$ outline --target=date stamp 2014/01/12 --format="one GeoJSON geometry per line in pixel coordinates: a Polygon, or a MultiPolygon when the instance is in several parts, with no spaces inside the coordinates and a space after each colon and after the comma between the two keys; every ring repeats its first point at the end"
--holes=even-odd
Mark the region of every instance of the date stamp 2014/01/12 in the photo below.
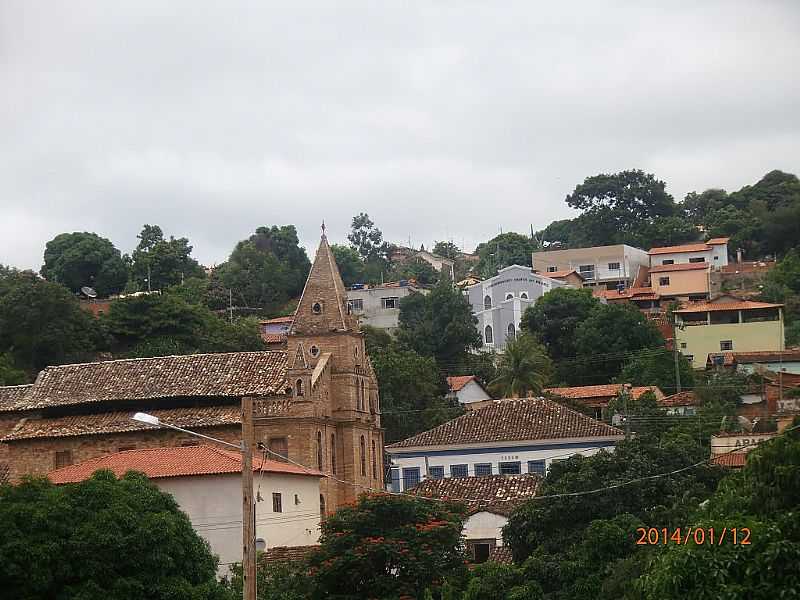
{"type": "Polygon", "coordinates": [[[724,544],[739,545],[750,545],[751,532],[749,528],[726,528],[721,529],[697,527],[677,528],[673,529],[659,528],[636,528],[637,545],[663,545],[674,544],[678,545],[692,543],[696,545],[713,545],[720,546],[724,544]]]}

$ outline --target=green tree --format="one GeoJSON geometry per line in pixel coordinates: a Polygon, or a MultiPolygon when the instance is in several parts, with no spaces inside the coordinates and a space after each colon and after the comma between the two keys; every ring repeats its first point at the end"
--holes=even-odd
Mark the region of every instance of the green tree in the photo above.
{"type": "Polygon", "coordinates": [[[485,278],[494,276],[499,269],[512,265],[531,266],[532,253],[535,248],[535,243],[530,237],[513,232],[508,232],[499,235],[488,241],[477,245],[476,252],[480,259],[474,270],[485,278]]]}
{"type": "Polygon", "coordinates": [[[385,429],[386,442],[392,442],[401,440],[436,426],[461,414],[462,410],[457,403],[453,404],[445,401],[446,385],[434,359],[427,356],[422,356],[413,351],[400,348],[396,343],[392,342],[382,347],[375,347],[375,343],[386,343],[375,335],[368,335],[367,339],[369,356],[378,379],[382,413],[382,423],[385,429]]]}
{"type": "Polygon", "coordinates": [[[8,386],[24,384],[30,382],[27,374],[22,370],[16,367],[13,357],[9,352],[0,353],[0,386],[8,386]]]}
{"type": "Polygon", "coordinates": [[[95,352],[107,348],[107,339],[102,329],[91,315],[81,310],[77,298],[61,285],[42,280],[29,272],[9,272],[6,276],[0,275],[0,353],[10,353],[16,367],[34,373],[49,365],[63,364],[69,362],[81,362],[91,359],[95,352]]]}
{"type": "Polygon", "coordinates": [[[360,213],[353,217],[351,225],[351,233],[347,236],[352,248],[356,250],[364,262],[368,262],[376,260],[385,260],[388,249],[388,245],[383,239],[383,235],[366,213],[360,213]]]}
{"type": "Polygon", "coordinates": [[[505,351],[499,358],[496,377],[490,384],[490,390],[498,397],[526,397],[530,394],[539,395],[551,378],[553,370],[552,363],[545,350],[531,334],[523,333],[515,339],[508,342],[505,351]]]}
{"type": "Polygon", "coordinates": [[[479,348],[481,344],[481,339],[476,327],[477,320],[472,313],[471,305],[461,292],[454,287],[449,279],[444,278],[426,295],[418,293],[407,296],[400,301],[399,326],[396,339],[407,347],[425,356],[433,356],[441,369],[448,373],[464,363],[466,354],[471,350],[479,348]]]}
{"type": "Polygon", "coordinates": [[[657,327],[634,306],[627,304],[600,304],[593,309],[585,320],[575,328],[575,342],[577,350],[577,357],[570,361],[566,361],[569,367],[567,371],[562,370],[560,374],[567,374],[571,383],[583,385],[606,383],[618,377],[625,362],[633,355],[642,350],[664,347],[664,340],[657,327]]]}
{"type": "Polygon", "coordinates": [[[448,258],[455,260],[461,254],[461,250],[455,243],[448,241],[437,241],[434,245],[432,252],[436,255],[448,258]]]}
{"type": "MultiPolygon", "coordinates": [[[[632,356],[624,365],[617,381],[623,383],[629,383],[635,386],[657,386],[668,395],[676,391],[675,360],[673,352],[664,348],[656,349],[645,349],[632,356]]],[[[678,359],[680,380],[683,388],[690,389],[694,386],[694,372],[689,361],[680,353],[678,359]]]]}
{"type": "Polygon", "coordinates": [[[119,480],[109,471],[100,471],[82,483],[57,487],[45,480],[30,480],[16,486],[0,486],[0,559],[4,567],[0,570],[0,584],[6,597],[22,600],[46,598],[78,598],[89,600],[120,598],[135,600],[162,598],[223,599],[227,596],[215,577],[217,562],[208,545],[193,529],[190,520],[180,509],[171,495],[162,492],[141,474],[129,473],[119,480]]]}
{"type": "Polygon", "coordinates": [[[157,225],[145,225],[138,236],[139,242],[131,257],[132,263],[132,275],[137,287],[142,290],[151,289],[155,290],[164,289],[178,284],[190,277],[205,277],[205,273],[196,260],[191,257],[192,248],[187,238],[173,238],[165,239],[162,229],[157,225]]]}
{"type": "Polygon", "coordinates": [[[766,276],[766,282],[787,288],[795,294],[800,294],[800,249],[793,249],[785,255],[766,276]]]}
{"type": "Polygon", "coordinates": [[[61,233],[46,244],[44,255],[44,264],[41,269],[41,275],[50,281],[60,283],[76,294],[83,286],[93,287],[102,298],[123,290],[128,277],[127,267],[120,253],[109,240],[88,232],[61,233]]]}
{"type": "Polygon", "coordinates": [[[291,225],[279,227],[259,227],[251,238],[239,242],[233,251],[228,262],[218,268],[220,280],[225,287],[232,291],[234,303],[244,303],[246,307],[259,309],[266,314],[274,314],[290,300],[301,295],[310,267],[310,262],[304,249],[300,247],[295,227],[291,225]]]}
{"type": "Polygon", "coordinates": [[[147,295],[123,299],[112,303],[105,321],[108,330],[117,341],[117,350],[134,357],[160,356],[167,354],[190,354],[200,352],[225,352],[259,350],[264,349],[256,319],[237,319],[232,324],[216,315],[203,305],[188,303],[177,294],[147,295]]]}
{"type": "Polygon", "coordinates": [[[574,340],[575,333],[579,325],[588,318],[592,311],[600,305],[600,301],[593,297],[589,288],[578,289],[560,287],[547,292],[533,305],[524,311],[520,324],[521,329],[537,337],[545,346],[549,355],[556,361],[574,356],[579,352],[574,340]]]}
{"type": "Polygon", "coordinates": [[[351,247],[342,245],[332,244],[330,247],[345,285],[350,287],[355,283],[359,283],[364,281],[364,266],[358,251],[351,247]]]}
{"type": "Polygon", "coordinates": [[[323,521],[320,548],[309,557],[313,598],[334,598],[341,600],[372,598],[390,599],[409,598],[424,598],[426,593],[437,593],[447,579],[463,578],[466,573],[461,536],[463,506],[387,494],[365,495],[359,497],[355,505],[343,507],[323,521]]]}
{"type": "Polygon", "coordinates": [[[394,280],[409,279],[415,279],[419,285],[432,285],[438,283],[441,274],[428,262],[420,258],[411,258],[411,259],[395,264],[390,274],[390,278],[394,280]]]}

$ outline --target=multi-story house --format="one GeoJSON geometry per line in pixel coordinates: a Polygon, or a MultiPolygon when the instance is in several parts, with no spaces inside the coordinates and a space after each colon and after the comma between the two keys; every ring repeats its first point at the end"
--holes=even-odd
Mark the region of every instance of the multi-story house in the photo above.
{"type": "Polygon", "coordinates": [[[646,251],[623,244],[616,245],[558,250],[545,250],[537,251],[532,254],[532,263],[533,269],[546,275],[550,272],[577,271],[583,278],[585,287],[602,287],[613,290],[623,287],[631,287],[641,268],[648,267],[650,262],[646,251]]]}
{"type": "Polygon", "coordinates": [[[658,296],[661,301],[662,306],[673,300],[692,301],[701,301],[709,298],[711,265],[706,262],[693,262],[650,266],[648,275],[650,283],[650,289],[654,295],[658,296]]]}
{"type": "Polygon", "coordinates": [[[499,270],[497,275],[464,289],[464,293],[467,297],[478,320],[477,327],[483,341],[483,349],[501,351],[505,348],[507,340],[516,338],[523,312],[545,293],[558,287],[567,286],[564,282],[555,280],[533,272],[529,266],[512,265],[499,270]]]}
{"type": "Polygon", "coordinates": [[[722,296],[708,302],[689,304],[674,312],[676,327],[676,338],[680,352],[691,362],[695,369],[705,369],[709,354],[729,351],[742,352],[769,350],[781,351],[785,346],[784,337],[783,304],[778,304],[741,300],[731,296],[722,296]]]}
{"type": "Polygon", "coordinates": [[[428,294],[428,290],[419,286],[412,280],[402,280],[398,282],[389,282],[373,286],[362,284],[352,286],[347,292],[348,304],[351,312],[356,316],[361,324],[389,331],[393,331],[399,326],[400,300],[414,293],[428,294]]]}
{"type": "Polygon", "coordinates": [[[425,479],[438,479],[531,473],[543,476],[552,463],[576,454],[588,456],[603,450],[613,450],[614,445],[625,437],[621,430],[550,400],[542,398],[496,400],[432,429],[386,447],[391,460],[390,490],[397,492],[412,488],[425,479]]]}
{"type": "Polygon", "coordinates": [[[706,263],[716,269],[728,265],[728,255],[727,246],[729,238],[713,238],[704,243],[698,243],[675,246],[651,248],[648,253],[651,267],[666,265],[674,265],[688,263],[706,263]]]}

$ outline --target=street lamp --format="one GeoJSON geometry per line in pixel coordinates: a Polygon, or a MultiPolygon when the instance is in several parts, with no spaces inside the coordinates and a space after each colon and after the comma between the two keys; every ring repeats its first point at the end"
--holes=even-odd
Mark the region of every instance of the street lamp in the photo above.
{"type": "Polygon", "coordinates": [[[256,548],[263,549],[267,546],[262,538],[258,542],[255,538],[255,505],[253,499],[253,478],[252,447],[250,442],[254,437],[252,413],[253,409],[253,398],[243,397],[242,402],[242,425],[243,441],[238,445],[179,427],[162,421],[156,416],[142,412],[136,412],[130,419],[144,424],[169,428],[219,444],[234,448],[242,453],[242,484],[243,550],[242,560],[243,570],[243,600],[256,600],[256,548]]]}

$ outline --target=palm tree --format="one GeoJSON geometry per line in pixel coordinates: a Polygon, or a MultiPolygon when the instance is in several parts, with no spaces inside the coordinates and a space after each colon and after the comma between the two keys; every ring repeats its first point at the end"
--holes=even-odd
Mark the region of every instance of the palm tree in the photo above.
{"type": "Polygon", "coordinates": [[[531,334],[524,333],[507,343],[505,351],[499,359],[496,378],[489,383],[490,391],[497,396],[506,398],[510,397],[515,398],[540,394],[543,387],[548,383],[553,371],[552,362],[542,346],[531,334]]]}

